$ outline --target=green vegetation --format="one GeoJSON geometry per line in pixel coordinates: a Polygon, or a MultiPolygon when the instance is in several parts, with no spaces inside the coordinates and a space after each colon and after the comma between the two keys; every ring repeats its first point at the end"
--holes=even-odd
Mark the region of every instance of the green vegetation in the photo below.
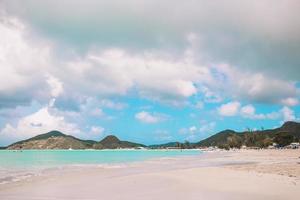
{"type": "Polygon", "coordinates": [[[94,145],[93,148],[100,149],[109,149],[126,148],[132,148],[141,147],[145,147],[145,145],[131,142],[125,141],[121,141],[116,137],[117,136],[109,135],[99,142],[94,145]]]}
{"type": "Polygon", "coordinates": [[[277,133],[273,141],[279,145],[279,147],[283,147],[288,145],[294,141],[294,136],[286,132],[281,132],[277,133]]]}
{"type": "Polygon", "coordinates": [[[223,149],[236,148],[241,148],[243,145],[247,147],[260,148],[266,148],[275,143],[280,147],[286,146],[293,142],[296,142],[300,140],[300,123],[292,122],[287,122],[281,127],[276,129],[266,130],[262,127],[260,131],[254,131],[249,128],[244,132],[239,133],[231,130],[225,130],[195,144],[197,145],[195,146],[202,147],[216,146],[223,149]]]}
{"type": "Polygon", "coordinates": [[[77,149],[107,149],[126,148],[145,147],[145,145],[120,140],[116,137],[111,135],[98,142],[91,140],[81,140],[75,137],[68,135],[66,135],[58,131],[52,131],[47,133],[39,135],[29,139],[18,142],[8,146],[7,149],[13,149],[11,150],[18,149],[70,149],[68,148],[77,149]]]}

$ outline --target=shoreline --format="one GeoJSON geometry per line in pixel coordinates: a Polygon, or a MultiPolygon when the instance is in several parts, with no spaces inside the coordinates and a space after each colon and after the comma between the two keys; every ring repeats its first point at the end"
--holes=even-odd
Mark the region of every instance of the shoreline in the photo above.
{"type": "Polygon", "coordinates": [[[226,151],[208,152],[195,156],[166,158],[149,160],[127,164],[119,167],[111,168],[88,168],[75,170],[55,171],[50,172],[45,176],[35,177],[28,181],[23,181],[16,183],[0,186],[0,198],[9,200],[34,199],[99,199],[99,197],[106,199],[168,199],[172,198],[197,199],[280,199],[294,199],[294,197],[300,195],[300,150],[239,150],[237,151],[226,151]],[[121,191],[117,194],[113,191],[121,191]]]}
{"type": "MultiPolygon", "coordinates": [[[[0,160],[0,186],[5,184],[9,184],[15,182],[23,181],[30,178],[38,176],[47,176],[47,172],[52,171],[81,170],[79,169],[92,169],[115,168],[119,166],[127,166],[129,167],[137,163],[141,163],[150,161],[154,160],[155,161],[174,159],[177,157],[183,158],[192,156],[202,154],[202,151],[193,149],[185,150],[177,150],[173,149],[169,150],[156,150],[118,149],[94,150],[66,150],[62,149],[56,150],[57,149],[52,149],[48,150],[24,150],[20,151],[12,150],[4,150],[4,152],[8,152],[14,155],[22,156],[22,152],[23,153],[35,152],[37,156],[42,156],[44,152],[49,153],[61,152],[66,153],[70,156],[76,156],[78,152],[87,153],[86,157],[87,156],[91,155],[90,152],[109,153],[114,153],[108,155],[99,153],[100,157],[93,157],[99,160],[96,162],[90,159],[91,163],[87,162],[81,162],[82,157],[79,157],[79,160],[74,160],[69,163],[61,163],[61,160],[55,161],[55,158],[50,165],[49,160],[46,166],[43,158],[42,160],[43,162],[38,163],[38,161],[29,165],[26,162],[26,166],[21,162],[2,166],[0,160]],[[121,159],[117,158],[120,157],[119,153],[124,153],[127,152],[131,152],[137,155],[136,159],[126,159],[121,159]],[[139,158],[139,155],[145,155],[153,153],[159,153],[157,157],[155,154],[150,155],[150,157],[139,158]],[[110,156],[116,157],[115,159],[103,160],[104,157],[108,157],[110,156]]],[[[53,156],[57,156],[57,154],[53,154],[53,156]]],[[[68,160],[68,156],[64,158],[68,160]]]]}

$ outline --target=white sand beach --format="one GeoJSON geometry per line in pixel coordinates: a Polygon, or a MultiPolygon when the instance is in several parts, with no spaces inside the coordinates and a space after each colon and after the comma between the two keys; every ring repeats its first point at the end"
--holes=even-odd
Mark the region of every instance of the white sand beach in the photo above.
{"type": "Polygon", "coordinates": [[[212,199],[297,199],[300,195],[300,150],[237,150],[239,151],[221,152],[207,152],[202,155],[190,157],[154,160],[111,167],[87,168],[81,169],[63,170],[51,171],[42,176],[35,177],[28,180],[2,185],[0,187],[0,199],[11,200],[55,200],[59,199],[64,200],[94,200],[98,199],[121,200],[149,200],[184,199],[189,200],[212,199]]]}

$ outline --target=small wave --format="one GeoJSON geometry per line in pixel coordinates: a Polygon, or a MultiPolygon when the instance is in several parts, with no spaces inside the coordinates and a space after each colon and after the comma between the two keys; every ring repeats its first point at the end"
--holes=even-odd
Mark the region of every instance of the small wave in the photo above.
{"type": "Polygon", "coordinates": [[[36,173],[26,173],[14,172],[10,174],[5,176],[1,176],[0,179],[0,185],[2,185],[10,183],[17,182],[29,179],[30,178],[38,175],[38,173],[34,174],[36,173]]]}

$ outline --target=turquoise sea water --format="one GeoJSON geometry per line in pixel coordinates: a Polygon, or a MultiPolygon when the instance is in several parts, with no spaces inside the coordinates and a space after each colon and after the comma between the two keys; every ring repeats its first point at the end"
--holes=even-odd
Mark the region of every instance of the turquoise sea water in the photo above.
{"type": "Polygon", "coordinates": [[[75,169],[85,170],[87,166],[96,167],[113,167],[118,166],[121,164],[152,159],[164,158],[168,157],[189,156],[197,155],[202,152],[198,150],[182,150],[184,151],[176,150],[24,150],[20,151],[6,150],[0,150],[0,185],[18,181],[26,180],[34,176],[41,176],[50,171],[70,170],[75,169]]]}
{"type": "Polygon", "coordinates": [[[84,165],[107,164],[125,163],[137,161],[142,161],[150,159],[167,157],[182,156],[189,156],[196,155],[202,152],[198,150],[132,150],[26,150],[20,151],[4,150],[0,150],[0,170],[7,169],[22,169],[22,170],[26,169],[47,168],[64,166],[77,165],[84,165]]]}

